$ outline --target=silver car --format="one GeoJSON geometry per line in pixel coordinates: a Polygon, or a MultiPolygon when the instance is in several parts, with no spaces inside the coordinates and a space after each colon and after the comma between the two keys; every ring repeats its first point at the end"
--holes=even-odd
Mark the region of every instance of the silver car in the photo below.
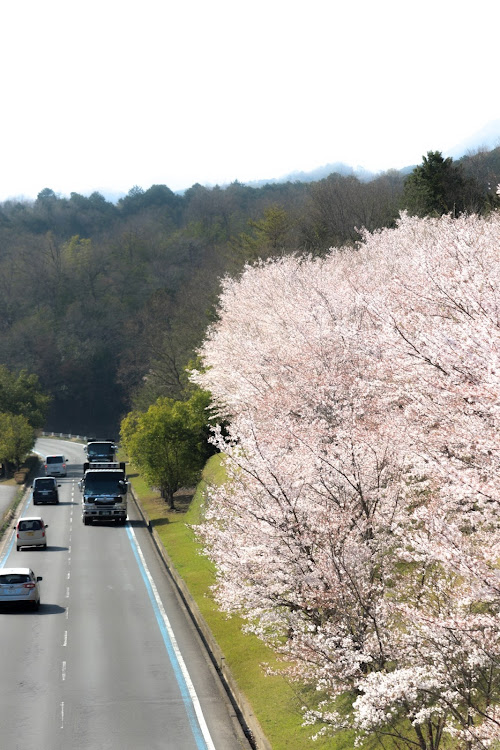
{"type": "Polygon", "coordinates": [[[40,592],[39,583],[43,578],[40,576],[36,576],[30,568],[25,567],[21,568],[0,568],[0,604],[14,604],[25,603],[35,610],[38,610],[40,605],[40,592]]]}

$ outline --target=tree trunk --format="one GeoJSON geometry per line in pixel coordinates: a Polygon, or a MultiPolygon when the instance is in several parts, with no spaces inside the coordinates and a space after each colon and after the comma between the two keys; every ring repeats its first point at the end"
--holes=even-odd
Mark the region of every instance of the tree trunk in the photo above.
{"type": "Polygon", "coordinates": [[[172,489],[168,487],[162,487],[161,491],[161,495],[164,500],[169,503],[169,510],[175,510],[175,505],[174,494],[172,489]]]}

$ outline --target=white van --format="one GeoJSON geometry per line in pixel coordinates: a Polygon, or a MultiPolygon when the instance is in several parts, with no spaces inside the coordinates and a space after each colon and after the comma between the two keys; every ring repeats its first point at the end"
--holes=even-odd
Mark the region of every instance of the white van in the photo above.
{"type": "Polygon", "coordinates": [[[46,457],[44,466],[45,468],[45,476],[67,476],[67,471],[66,458],[62,455],[50,455],[46,457]]]}
{"type": "Polygon", "coordinates": [[[16,529],[16,548],[18,552],[21,547],[30,547],[30,546],[47,548],[47,538],[46,529],[48,526],[41,517],[25,517],[19,519],[16,529]]]}

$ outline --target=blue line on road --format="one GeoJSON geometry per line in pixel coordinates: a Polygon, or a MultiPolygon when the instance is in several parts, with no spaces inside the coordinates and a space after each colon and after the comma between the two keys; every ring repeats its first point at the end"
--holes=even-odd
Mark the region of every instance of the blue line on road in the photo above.
{"type": "Polygon", "coordinates": [[[197,695],[192,684],[167,616],[143,556],[132,528],[127,524],[126,530],[152,605],[162,636],[184,703],[197,748],[201,750],[216,750],[214,746],[203,716],[197,695]]]}

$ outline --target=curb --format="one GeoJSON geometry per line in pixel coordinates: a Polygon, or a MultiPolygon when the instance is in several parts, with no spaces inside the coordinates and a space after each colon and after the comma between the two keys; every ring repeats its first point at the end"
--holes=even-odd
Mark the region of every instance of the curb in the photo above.
{"type": "Polygon", "coordinates": [[[230,670],[226,665],[225,656],[215,640],[185,582],[176,571],[171,560],[150,520],[140,504],[135,492],[131,488],[131,494],[136,507],[146,526],[171,578],[189,613],[202,639],[214,666],[237,714],[245,735],[253,750],[272,750],[271,746],[253,712],[248,700],[241,692],[230,670]]]}

